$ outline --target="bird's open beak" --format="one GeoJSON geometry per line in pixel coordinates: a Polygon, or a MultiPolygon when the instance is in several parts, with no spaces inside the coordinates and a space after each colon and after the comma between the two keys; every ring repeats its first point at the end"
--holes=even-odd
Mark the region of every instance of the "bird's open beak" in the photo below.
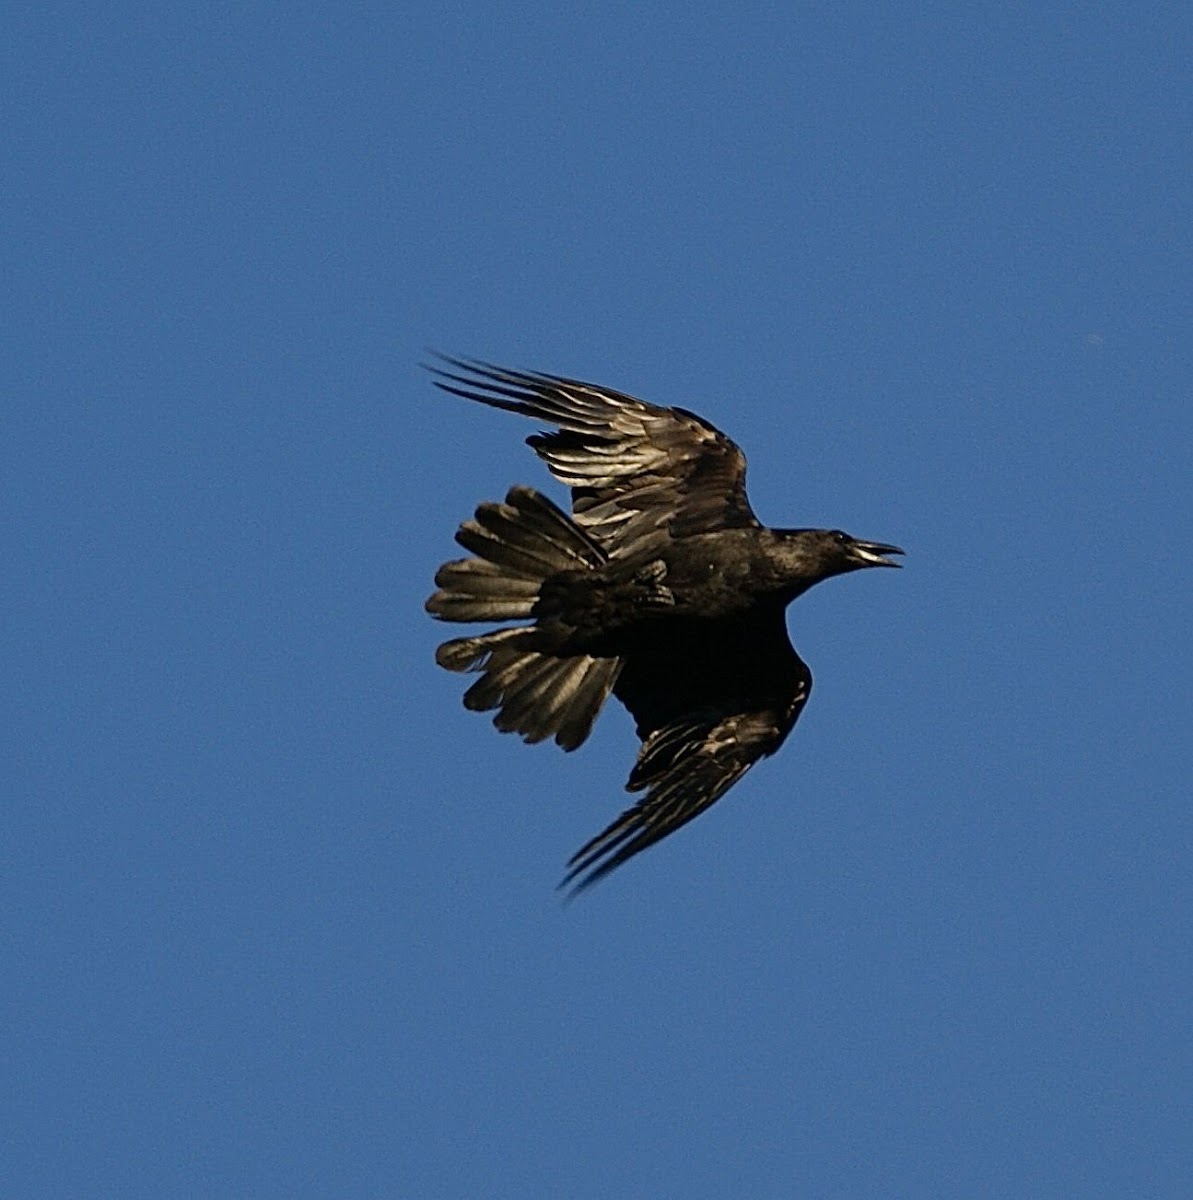
{"type": "Polygon", "coordinates": [[[889,560],[885,555],[901,555],[905,552],[899,547],[889,544],[854,540],[849,548],[850,554],[856,561],[865,566],[878,566],[899,568],[903,564],[889,560]]]}

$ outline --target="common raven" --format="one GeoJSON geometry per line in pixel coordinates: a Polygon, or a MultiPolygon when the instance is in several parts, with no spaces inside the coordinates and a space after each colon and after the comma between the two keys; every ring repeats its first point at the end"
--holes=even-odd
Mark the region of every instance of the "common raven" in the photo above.
{"type": "Polygon", "coordinates": [[[498,710],[493,724],[535,743],[551,737],[566,751],[583,744],[610,690],[632,714],[642,743],[626,788],[645,795],[573,856],[561,885],[577,893],[707,809],[759,759],[775,752],[790,732],[810,694],[811,673],[789,642],[784,616],[787,604],[821,580],[861,568],[900,566],[885,556],[904,553],[896,546],[859,540],[837,530],[763,528],[745,494],[745,458],[737,445],[708,422],[686,409],[661,407],[578,380],[443,356],[444,367],[429,367],[442,390],[555,426],[526,440],[573,496],[571,517],[530,487],[512,487],[503,503],[484,503],[457,531],[456,541],[475,556],[442,565],[426,609],[440,619],[461,622],[525,622],[441,644],[436,661],[450,671],[482,673],[463,696],[468,710],[498,710]]]}

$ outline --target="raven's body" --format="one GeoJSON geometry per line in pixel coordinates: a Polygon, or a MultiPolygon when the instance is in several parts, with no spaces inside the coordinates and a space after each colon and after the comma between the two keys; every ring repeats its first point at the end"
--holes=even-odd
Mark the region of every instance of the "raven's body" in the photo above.
{"type": "Polygon", "coordinates": [[[643,744],[627,786],[648,794],[572,858],[565,884],[581,876],[580,889],[700,813],[724,793],[758,758],[773,753],[789,733],[810,693],[811,673],[791,646],[785,627],[785,606],[820,580],[863,567],[898,565],[883,556],[899,548],[860,541],[838,531],[764,529],[752,513],[744,491],[745,460],[738,448],[715,428],[686,410],[663,408],[573,380],[446,359],[465,375],[438,371],[440,388],[554,424],[560,431],[527,439],[556,475],[573,489],[572,518],[529,487],[512,488],[504,504],[484,504],[456,536],[477,557],[444,564],[427,609],[442,619],[463,621],[522,620],[525,624],[444,643],[436,658],[447,669],[483,672],[464,698],[467,708],[499,710],[494,724],[534,742],[552,737],[567,750],[582,744],[610,690],[631,711],[643,744]]]}

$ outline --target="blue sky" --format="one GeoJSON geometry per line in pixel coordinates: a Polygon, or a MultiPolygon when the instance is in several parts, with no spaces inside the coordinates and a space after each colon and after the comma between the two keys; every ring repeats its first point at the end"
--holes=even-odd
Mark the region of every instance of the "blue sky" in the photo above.
{"type": "Polygon", "coordinates": [[[42,5],[8,17],[4,41],[3,535],[5,540],[2,925],[5,1196],[1185,1197],[1193,1193],[1190,739],[1191,18],[1183,7],[826,5],[42,5]],[[616,705],[577,754],[524,746],[460,707],[461,680],[437,670],[423,600],[459,521],[514,483],[549,484],[522,440],[531,424],[435,393],[417,365],[428,347],[577,376],[701,411],[745,448],[754,507],[769,524],[837,526],[908,549],[907,569],[833,580],[793,605],[788,625],[817,685],[790,741],[699,820],[566,909],[553,889],[568,855],[619,811],[636,741],[616,705]]]}

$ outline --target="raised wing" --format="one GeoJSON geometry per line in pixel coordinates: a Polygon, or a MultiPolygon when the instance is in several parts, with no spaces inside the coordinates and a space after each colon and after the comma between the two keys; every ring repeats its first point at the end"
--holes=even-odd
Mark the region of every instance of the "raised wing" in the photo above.
{"type": "Polygon", "coordinates": [[[688,410],[655,406],[619,392],[564,377],[506,369],[488,363],[442,357],[454,371],[431,367],[437,386],[450,393],[558,426],[557,432],[534,435],[526,440],[558,479],[573,490],[573,517],[612,554],[624,554],[660,532],[675,537],[727,528],[760,526],[745,495],[745,457],[735,443],[713,426],[688,410]]]}
{"type": "Polygon", "coordinates": [[[674,630],[662,625],[650,643],[627,659],[614,691],[635,718],[642,746],[626,790],[645,791],[645,796],[572,856],[562,886],[577,894],[643,850],[692,820],[719,799],[757,760],[776,751],[788,735],[810,695],[812,675],[789,642],[781,607],[758,616],[719,623],[715,632],[693,629],[678,621],[674,630]]]}

